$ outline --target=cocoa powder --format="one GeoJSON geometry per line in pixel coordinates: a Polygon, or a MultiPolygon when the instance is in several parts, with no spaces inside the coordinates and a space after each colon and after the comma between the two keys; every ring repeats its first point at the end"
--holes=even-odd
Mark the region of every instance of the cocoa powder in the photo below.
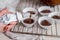
{"type": "Polygon", "coordinates": [[[29,24],[31,24],[35,21],[33,19],[29,18],[27,19],[26,19],[22,22],[29,24]]]}
{"type": "Polygon", "coordinates": [[[51,17],[55,19],[60,19],[60,16],[54,15],[56,16],[51,17]]]}
{"type": "Polygon", "coordinates": [[[45,10],[41,11],[41,13],[51,13],[51,11],[49,10],[45,10]]]}
{"type": "Polygon", "coordinates": [[[48,26],[52,24],[46,20],[44,20],[41,22],[41,25],[46,26],[48,26]]]}

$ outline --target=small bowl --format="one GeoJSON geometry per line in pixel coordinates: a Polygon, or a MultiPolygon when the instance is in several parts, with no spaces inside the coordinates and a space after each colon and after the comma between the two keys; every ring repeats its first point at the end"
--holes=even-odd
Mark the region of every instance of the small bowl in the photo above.
{"type": "Polygon", "coordinates": [[[40,17],[38,20],[38,24],[42,27],[41,28],[47,29],[51,27],[53,22],[52,21],[49,17],[46,16],[42,16],[44,17],[40,17]],[[47,26],[42,25],[41,23],[43,20],[47,20],[50,24],[51,22],[51,25],[47,26]]]}
{"type": "Polygon", "coordinates": [[[35,18],[30,18],[34,20],[34,22],[30,24],[26,23],[24,23],[24,20],[29,18],[24,18],[20,21],[22,22],[24,26],[28,27],[32,27],[37,21],[37,19],[35,18]]]}
{"type": "Polygon", "coordinates": [[[45,16],[43,15],[47,15],[51,13],[52,11],[53,13],[53,8],[52,8],[49,6],[40,6],[42,7],[38,8],[38,12],[42,15],[45,16]],[[44,10],[49,10],[51,12],[43,13],[41,12],[44,10]]]}
{"type": "Polygon", "coordinates": [[[48,17],[49,17],[54,21],[58,23],[60,23],[60,19],[57,19],[51,18],[56,15],[59,16],[60,16],[60,12],[54,12],[48,15],[48,17]]]}
{"type": "Polygon", "coordinates": [[[30,15],[29,11],[34,12],[36,14],[32,14],[32,18],[33,16],[37,16],[38,12],[35,8],[29,7],[24,9],[23,10],[23,16],[25,17],[29,17],[30,15]]]}

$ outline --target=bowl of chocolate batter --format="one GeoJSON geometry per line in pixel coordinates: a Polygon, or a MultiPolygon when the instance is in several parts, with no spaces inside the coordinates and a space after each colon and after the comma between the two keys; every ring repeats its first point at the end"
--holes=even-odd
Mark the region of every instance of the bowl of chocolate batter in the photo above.
{"type": "Polygon", "coordinates": [[[38,8],[38,12],[42,15],[47,15],[53,12],[53,8],[52,8],[48,6],[40,6],[42,7],[38,8]]]}
{"type": "Polygon", "coordinates": [[[27,15],[28,18],[31,14],[31,17],[33,17],[37,15],[38,13],[38,12],[35,8],[29,7],[24,9],[23,10],[23,15],[25,18],[27,15]],[[25,16],[25,15],[26,15],[26,16],[25,16]]]}
{"type": "Polygon", "coordinates": [[[60,23],[60,12],[54,12],[48,15],[48,17],[49,17],[54,21],[58,23],[60,23]]]}
{"type": "Polygon", "coordinates": [[[49,17],[45,16],[42,16],[44,17],[40,17],[38,20],[38,24],[41,25],[39,26],[45,29],[47,29],[51,27],[53,22],[52,21],[49,17]]]}
{"type": "Polygon", "coordinates": [[[36,22],[35,18],[23,18],[22,22],[24,26],[28,27],[32,27],[36,22]]]}

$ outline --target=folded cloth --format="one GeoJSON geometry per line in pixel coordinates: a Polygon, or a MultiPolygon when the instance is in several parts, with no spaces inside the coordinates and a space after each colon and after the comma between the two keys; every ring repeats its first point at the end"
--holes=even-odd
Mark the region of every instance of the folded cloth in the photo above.
{"type": "Polygon", "coordinates": [[[16,16],[15,14],[7,14],[3,15],[0,19],[0,22],[6,24],[8,24],[13,21],[17,21],[16,16]]]}
{"type": "Polygon", "coordinates": [[[4,15],[0,18],[0,22],[6,24],[8,24],[13,21],[18,21],[19,23],[22,19],[22,14],[19,12],[15,13],[9,13],[4,15]]]}

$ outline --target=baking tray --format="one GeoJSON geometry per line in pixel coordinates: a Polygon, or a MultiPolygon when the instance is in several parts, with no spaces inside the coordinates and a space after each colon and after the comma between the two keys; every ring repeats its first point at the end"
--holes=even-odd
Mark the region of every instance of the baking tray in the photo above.
{"type": "MultiPolygon", "coordinates": [[[[56,37],[60,37],[60,29],[59,31],[60,27],[59,28],[60,24],[60,23],[54,23],[50,29],[48,30],[47,31],[41,28],[40,27],[37,22],[34,26],[33,24],[33,27],[29,28],[25,27],[22,23],[19,23],[19,24],[12,28],[11,31],[11,32],[18,33],[26,34],[35,35],[39,35],[43,36],[41,35],[47,36],[56,37]]],[[[32,7],[37,9],[41,6],[44,6],[44,4],[38,0],[20,0],[20,1],[17,7],[17,10],[22,13],[22,10],[27,7],[32,7]]],[[[55,5],[57,6],[52,7],[54,11],[60,11],[60,5],[55,5]]],[[[45,6],[47,6],[46,4],[45,6]]],[[[51,6],[50,5],[50,7],[51,7],[51,6]]],[[[40,16],[40,15],[39,14],[39,16],[40,16]]]]}

